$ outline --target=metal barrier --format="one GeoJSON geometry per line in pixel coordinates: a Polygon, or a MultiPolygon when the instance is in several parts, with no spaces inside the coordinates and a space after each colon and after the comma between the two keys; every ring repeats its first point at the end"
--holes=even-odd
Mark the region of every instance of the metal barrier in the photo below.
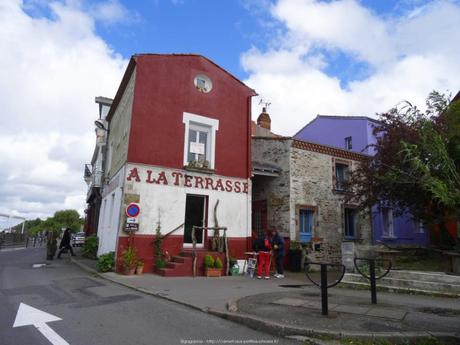
{"type": "Polygon", "coordinates": [[[328,289],[335,286],[340,283],[345,273],[345,266],[341,264],[326,263],[320,262],[308,262],[305,266],[305,272],[308,279],[316,286],[320,287],[321,293],[322,315],[328,315],[328,289]],[[336,267],[341,268],[340,277],[335,281],[331,284],[328,283],[328,277],[327,273],[328,271],[328,267],[336,267]],[[316,282],[311,278],[309,270],[309,265],[320,265],[320,283],[316,282]]]}
{"type": "Polygon", "coordinates": [[[354,257],[354,265],[356,269],[362,276],[370,281],[371,297],[371,304],[377,304],[376,280],[380,279],[386,276],[390,272],[392,265],[391,261],[387,259],[379,258],[364,258],[354,257]],[[385,273],[379,276],[376,276],[376,261],[388,262],[388,267],[385,272],[385,273]],[[369,265],[369,275],[367,275],[363,272],[361,270],[357,265],[357,261],[367,261],[369,265]]]}

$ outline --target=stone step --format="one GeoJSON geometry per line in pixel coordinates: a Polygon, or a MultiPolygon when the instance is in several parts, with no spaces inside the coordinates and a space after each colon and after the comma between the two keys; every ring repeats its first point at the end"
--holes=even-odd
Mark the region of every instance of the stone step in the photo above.
{"type": "Polygon", "coordinates": [[[392,270],[387,277],[399,279],[406,279],[411,280],[426,281],[443,283],[456,284],[460,284],[460,276],[454,275],[450,275],[443,272],[422,272],[416,271],[396,270],[392,270]]]}
{"type": "MultiPolygon", "coordinates": [[[[460,284],[444,283],[428,281],[405,279],[394,278],[388,277],[384,277],[384,278],[377,280],[377,286],[380,287],[395,288],[404,289],[409,291],[414,290],[420,290],[432,292],[437,293],[441,293],[456,294],[460,295],[460,284]]],[[[344,283],[357,283],[358,285],[365,284],[369,285],[369,281],[365,278],[358,274],[347,273],[344,277],[343,280],[344,283]]]]}
{"type": "Polygon", "coordinates": [[[192,257],[184,256],[174,256],[171,258],[173,262],[182,263],[191,263],[192,261],[192,257]]]}

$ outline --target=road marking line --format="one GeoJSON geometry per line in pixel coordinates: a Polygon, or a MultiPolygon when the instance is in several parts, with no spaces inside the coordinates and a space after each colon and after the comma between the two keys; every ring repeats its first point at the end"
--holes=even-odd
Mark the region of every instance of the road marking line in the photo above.
{"type": "Polygon", "coordinates": [[[13,328],[32,325],[53,345],[71,345],[61,337],[52,329],[46,324],[49,322],[60,321],[62,319],[54,315],[47,313],[36,308],[30,306],[24,303],[20,303],[13,327],[13,328]]]}

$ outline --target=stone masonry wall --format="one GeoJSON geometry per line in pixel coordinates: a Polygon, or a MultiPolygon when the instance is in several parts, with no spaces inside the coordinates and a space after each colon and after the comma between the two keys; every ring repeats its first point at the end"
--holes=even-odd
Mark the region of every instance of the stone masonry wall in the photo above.
{"type": "MultiPolygon", "coordinates": [[[[341,262],[341,249],[344,231],[344,194],[334,190],[334,169],[337,158],[333,156],[301,149],[292,148],[290,158],[290,231],[292,240],[299,240],[298,212],[300,207],[307,207],[315,210],[313,236],[317,240],[321,239],[321,245],[315,246],[318,250],[311,249],[309,256],[310,260],[320,261],[341,262]]],[[[355,243],[356,252],[370,244],[371,236],[371,225],[368,212],[359,213],[357,225],[357,239],[355,243]]],[[[340,162],[349,164],[352,169],[358,162],[350,160],[345,161],[340,157],[340,162]]]]}
{"type": "Polygon", "coordinates": [[[290,215],[289,211],[290,189],[290,172],[289,153],[292,140],[262,138],[254,138],[252,141],[252,153],[253,161],[260,164],[272,166],[280,169],[280,177],[258,176],[253,177],[253,201],[267,200],[267,209],[268,225],[276,228],[284,236],[289,237],[290,231],[290,215]]]}

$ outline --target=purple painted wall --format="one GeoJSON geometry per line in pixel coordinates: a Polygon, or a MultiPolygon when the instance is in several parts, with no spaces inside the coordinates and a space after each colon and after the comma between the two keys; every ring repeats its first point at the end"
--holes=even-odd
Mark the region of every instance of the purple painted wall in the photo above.
{"type": "Polygon", "coordinates": [[[369,154],[373,154],[373,148],[367,146],[375,143],[375,138],[372,133],[373,127],[377,122],[367,117],[355,116],[328,116],[318,115],[316,118],[295,135],[295,138],[308,141],[331,146],[343,149],[347,149],[346,147],[345,138],[352,137],[352,147],[351,151],[359,153],[369,154]]]}
{"type": "MultiPolygon", "coordinates": [[[[297,139],[335,147],[347,150],[345,138],[352,137],[352,147],[350,151],[371,155],[374,155],[374,148],[368,146],[376,143],[376,139],[373,133],[374,126],[378,125],[378,122],[369,118],[362,116],[326,116],[318,115],[315,119],[308,124],[294,136],[297,139]]],[[[373,230],[373,241],[375,244],[382,242],[392,246],[412,245],[413,246],[427,246],[429,238],[427,231],[421,232],[418,225],[414,221],[412,216],[408,213],[393,218],[393,236],[384,236],[384,217],[379,207],[376,206],[372,208],[373,222],[372,226],[373,230]]]]}

